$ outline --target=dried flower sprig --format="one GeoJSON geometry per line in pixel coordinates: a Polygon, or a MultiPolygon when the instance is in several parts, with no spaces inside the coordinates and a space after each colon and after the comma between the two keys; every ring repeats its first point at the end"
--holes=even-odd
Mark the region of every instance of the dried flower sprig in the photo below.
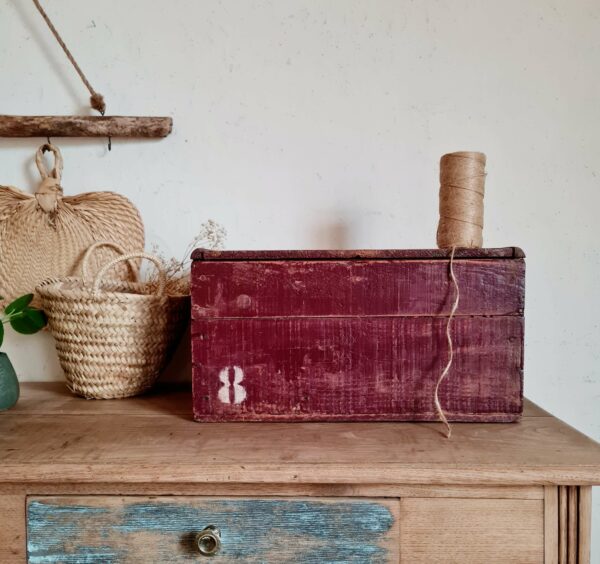
{"type": "MultiPolygon", "coordinates": [[[[184,295],[189,294],[190,289],[189,284],[189,274],[191,262],[191,254],[194,249],[198,247],[202,247],[216,250],[224,247],[227,234],[226,228],[210,218],[200,226],[200,230],[198,234],[187,247],[183,257],[179,260],[175,258],[166,259],[160,250],[157,245],[153,245],[151,253],[160,258],[164,262],[167,279],[166,292],[170,295],[184,295]]],[[[153,273],[148,280],[148,284],[151,286],[158,283],[157,275],[153,273]]]]}

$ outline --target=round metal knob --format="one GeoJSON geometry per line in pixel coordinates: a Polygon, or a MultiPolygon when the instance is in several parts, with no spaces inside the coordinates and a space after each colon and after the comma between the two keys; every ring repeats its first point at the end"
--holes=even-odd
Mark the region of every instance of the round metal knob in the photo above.
{"type": "Polygon", "coordinates": [[[221,534],[219,529],[213,525],[209,525],[196,536],[196,543],[200,553],[205,556],[212,556],[218,553],[221,547],[221,534]]]}

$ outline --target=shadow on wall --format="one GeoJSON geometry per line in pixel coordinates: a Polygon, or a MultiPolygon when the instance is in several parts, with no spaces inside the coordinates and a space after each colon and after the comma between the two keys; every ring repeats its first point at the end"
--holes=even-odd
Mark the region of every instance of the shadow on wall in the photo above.
{"type": "Polygon", "coordinates": [[[336,250],[349,248],[350,242],[350,231],[348,222],[342,219],[338,219],[318,224],[314,229],[311,238],[311,246],[315,249],[327,249],[336,250]]]}

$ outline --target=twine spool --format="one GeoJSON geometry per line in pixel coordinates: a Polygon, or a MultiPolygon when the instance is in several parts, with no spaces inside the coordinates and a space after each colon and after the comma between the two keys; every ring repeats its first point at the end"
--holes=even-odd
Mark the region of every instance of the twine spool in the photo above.
{"type": "Polygon", "coordinates": [[[456,152],[443,155],[440,161],[440,178],[439,211],[440,216],[437,233],[437,244],[439,248],[448,249],[459,247],[466,248],[480,248],[483,244],[482,232],[483,228],[483,209],[486,155],[478,152],[456,152]]]}
{"type": "Polygon", "coordinates": [[[456,248],[480,248],[483,244],[483,204],[484,196],[486,155],[478,152],[455,152],[442,156],[440,163],[439,221],[437,235],[438,248],[451,250],[449,261],[449,279],[454,288],[454,297],[452,307],[447,320],[445,333],[448,347],[448,358],[435,386],[433,401],[438,417],[445,427],[447,439],[451,437],[452,428],[446,416],[439,396],[440,386],[450,372],[453,363],[454,349],[452,334],[452,322],[458,308],[460,297],[460,288],[453,269],[456,248]]]}

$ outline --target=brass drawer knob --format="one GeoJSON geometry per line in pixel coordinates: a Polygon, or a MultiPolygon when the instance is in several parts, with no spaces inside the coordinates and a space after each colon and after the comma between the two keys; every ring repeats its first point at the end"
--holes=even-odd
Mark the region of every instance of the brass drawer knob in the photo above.
{"type": "Polygon", "coordinates": [[[209,525],[199,533],[196,535],[196,544],[201,555],[208,556],[212,556],[218,553],[221,547],[221,534],[219,529],[213,525],[209,525]]]}

